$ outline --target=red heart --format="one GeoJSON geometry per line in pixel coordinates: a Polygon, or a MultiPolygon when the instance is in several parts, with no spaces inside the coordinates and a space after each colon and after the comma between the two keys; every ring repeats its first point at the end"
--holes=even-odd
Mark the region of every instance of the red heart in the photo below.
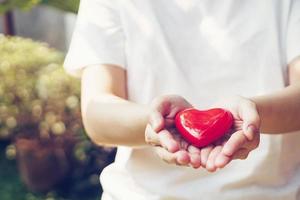
{"type": "Polygon", "coordinates": [[[191,109],[187,109],[180,112],[176,115],[175,120],[175,124],[177,129],[184,139],[193,145],[197,147],[202,147],[206,146],[219,139],[226,133],[227,133],[232,126],[233,122],[233,117],[230,112],[220,108],[216,108],[202,111],[192,108],[191,109]]]}

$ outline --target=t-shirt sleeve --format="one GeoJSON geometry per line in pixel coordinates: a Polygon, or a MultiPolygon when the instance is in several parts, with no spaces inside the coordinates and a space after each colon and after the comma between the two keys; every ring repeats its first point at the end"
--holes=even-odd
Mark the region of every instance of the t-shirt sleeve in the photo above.
{"type": "Polygon", "coordinates": [[[114,0],[81,0],[81,1],[76,24],[69,49],[64,64],[65,70],[72,75],[80,77],[83,68],[89,65],[102,64],[113,64],[123,68],[125,68],[124,34],[123,33],[118,8],[114,0]]]}
{"type": "Polygon", "coordinates": [[[287,58],[288,63],[289,63],[298,56],[300,56],[300,0],[293,0],[292,3],[291,7],[291,11],[289,19],[287,37],[287,58]]]}

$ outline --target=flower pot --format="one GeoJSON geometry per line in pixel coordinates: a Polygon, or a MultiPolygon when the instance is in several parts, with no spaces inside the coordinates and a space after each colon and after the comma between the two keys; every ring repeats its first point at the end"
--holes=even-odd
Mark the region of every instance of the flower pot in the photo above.
{"type": "Polygon", "coordinates": [[[30,190],[38,192],[46,192],[52,189],[56,185],[62,182],[68,174],[71,165],[67,155],[71,152],[75,142],[72,138],[55,138],[44,141],[38,138],[17,138],[15,142],[17,153],[17,160],[21,178],[25,184],[30,190]]]}

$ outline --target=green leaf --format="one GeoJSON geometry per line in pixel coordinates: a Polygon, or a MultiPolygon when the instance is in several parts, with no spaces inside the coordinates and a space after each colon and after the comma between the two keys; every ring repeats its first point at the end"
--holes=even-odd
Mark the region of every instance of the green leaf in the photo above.
{"type": "Polygon", "coordinates": [[[52,6],[59,9],[70,12],[77,13],[79,6],[80,0],[2,0],[4,1],[0,1],[0,15],[3,14],[8,11],[15,9],[19,9],[27,11],[36,6],[40,4],[42,4],[52,6]]]}

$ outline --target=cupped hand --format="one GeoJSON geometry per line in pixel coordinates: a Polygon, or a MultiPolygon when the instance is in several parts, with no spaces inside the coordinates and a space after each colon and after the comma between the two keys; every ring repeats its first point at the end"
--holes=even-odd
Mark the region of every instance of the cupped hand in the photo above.
{"type": "Polygon", "coordinates": [[[187,143],[180,135],[177,131],[175,127],[175,118],[176,114],[182,110],[193,107],[185,99],[179,96],[175,95],[165,95],[157,98],[152,101],[151,105],[152,111],[150,115],[149,122],[146,128],[145,135],[145,141],[149,144],[154,146],[159,157],[166,162],[170,164],[174,164],[186,166],[191,166],[198,169],[201,165],[200,153],[200,149],[197,148],[187,143]]]}
{"type": "Polygon", "coordinates": [[[226,109],[231,112],[234,118],[234,125],[232,129],[229,133],[225,135],[222,139],[211,145],[201,149],[201,163],[204,168],[211,172],[215,172],[218,168],[222,168],[235,159],[246,159],[251,151],[252,151],[258,147],[260,139],[260,119],[255,103],[249,99],[238,96],[226,98],[214,106],[226,109]]]}

